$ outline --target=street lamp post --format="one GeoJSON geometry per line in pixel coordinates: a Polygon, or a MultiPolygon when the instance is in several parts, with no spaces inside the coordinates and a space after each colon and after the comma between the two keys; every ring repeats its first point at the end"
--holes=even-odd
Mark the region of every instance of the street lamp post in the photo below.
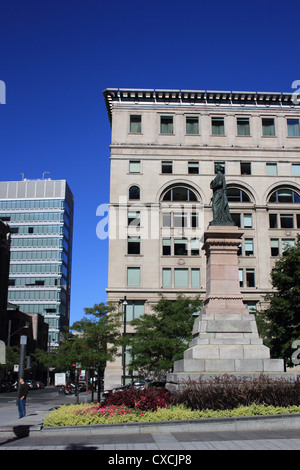
{"type": "MultiPolygon", "coordinates": [[[[128,303],[127,302],[126,296],[124,296],[124,299],[122,303],[123,307],[123,339],[125,339],[126,333],[126,308],[128,303]]],[[[123,377],[123,386],[125,386],[126,365],[126,346],[125,344],[123,345],[122,358],[123,377]]]]}
{"type": "Polygon", "coordinates": [[[23,378],[24,378],[24,373],[25,357],[27,340],[27,336],[23,335],[21,335],[20,338],[20,353],[19,366],[18,379],[23,378]]]}

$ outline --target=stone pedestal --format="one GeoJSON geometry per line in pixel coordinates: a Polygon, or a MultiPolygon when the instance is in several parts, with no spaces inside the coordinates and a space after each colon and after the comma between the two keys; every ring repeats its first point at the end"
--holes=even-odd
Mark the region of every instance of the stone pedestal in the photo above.
{"type": "Polygon", "coordinates": [[[238,249],[243,233],[236,227],[211,226],[205,233],[205,242],[203,247],[207,257],[206,297],[200,314],[195,320],[193,330],[193,338],[184,354],[184,359],[174,362],[174,372],[167,375],[167,382],[178,383],[189,378],[197,379],[200,375],[210,376],[228,374],[233,374],[240,377],[246,376],[250,378],[264,374],[274,377],[285,377],[283,359],[270,359],[270,350],[262,342],[258,334],[255,316],[249,313],[243,302],[239,284],[238,263],[238,249]]]}
{"type": "Polygon", "coordinates": [[[205,250],[207,259],[206,278],[206,296],[202,313],[209,314],[247,314],[248,310],[243,303],[243,299],[240,291],[238,265],[238,255],[237,255],[243,232],[239,230],[237,226],[224,227],[222,226],[210,226],[204,234],[204,242],[203,249],[205,250]]]}

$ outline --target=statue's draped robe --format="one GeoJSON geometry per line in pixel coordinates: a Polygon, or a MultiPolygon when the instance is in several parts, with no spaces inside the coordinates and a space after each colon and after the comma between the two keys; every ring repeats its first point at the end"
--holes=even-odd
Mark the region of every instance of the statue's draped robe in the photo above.
{"type": "Polygon", "coordinates": [[[212,204],[213,215],[213,219],[210,223],[210,225],[235,225],[235,224],[231,217],[229,210],[227,195],[226,190],[226,184],[224,175],[219,171],[217,175],[213,180],[210,185],[210,187],[213,191],[212,204]]]}

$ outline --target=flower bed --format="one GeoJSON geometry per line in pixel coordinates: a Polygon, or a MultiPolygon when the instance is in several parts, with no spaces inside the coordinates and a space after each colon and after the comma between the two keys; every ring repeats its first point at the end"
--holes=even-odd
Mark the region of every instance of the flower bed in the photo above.
{"type": "Polygon", "coordinates": [[[133,389],[117,392],[109,396],[100,404],[65,405],[47,415],[44,421],[44,426],[60,426],[83,425],[115,423],[140,422],[177,420],[192,419],[247,416],[251,416],[267,414],[300,413],[300,387],[299,383],[282,380],[274,380],[263,376],[250,381],[228,376],[223,376],[207,381],[200,378],[198,381],[188,381],[182,384],[179,390],[173,393],[164,389],[155,389],[137,390],[133,389]]]}
{"type": "Polygon", "coordinates": [[[246,416],[273,415],[296,413],[300,413],[300,406],[278,407],[253,404],[250,406],[240,406],[231,410],[192,410],[182,405],[171,406],[163,408],[159,408],[155,411],[144,411],[131,409],[124,406],[114,406],[104,407],[100,404],[82,404],[80,405],[64,405],[59,408],[52,411],[45,417],[44,426],[66,426],[85,425],[106,424],[136,422],[167,421],[178,420],[233,417],[246,416]]]}

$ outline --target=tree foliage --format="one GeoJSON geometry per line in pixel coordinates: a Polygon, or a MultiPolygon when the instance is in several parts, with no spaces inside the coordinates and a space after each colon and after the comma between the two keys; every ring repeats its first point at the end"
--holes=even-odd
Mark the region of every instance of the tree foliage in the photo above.
{"type": "Polygon", "coordinates": [[[265,311],[257,313],[257,322],[260,333],[263,337],[267,346],[270,347],[272,357],[284,358],[289,366],[293,364],[291,359],[294,351],[293,342],[300,339],[300,237],[298,236],[297,246],[288,248],[277,262],[271,273],[271,279],[274,290],[273,294],[268,294],[265,298],[269,302],[269,306],[265,311]]]}
{"type": "Polygon", "coordinates": [[[80,360],[86,368],[101,363],[105,364],[108,361],[112,361],[117,352],[119,346],[121,342],[121,319],[122,313],[115,313],[115,305],[100,303],[91,308],[84,308],[86,316],[81,320],[76,322],[72,325],[71,329],[77,333],[81,345],[80,356],[80,360]]]}
{"type": "Polygon", "coordinates": [[[131,349],[131,362],[129,368],[132,370],[139,370],[143,375],[147,376],[151,375],[157,378],[159,378],[168,371],[172,369],[174,361],[181,359],[192,337],[192,331],[194,320],[193,313],[197,312],[200,308],[202,303],[199,298],[193,299],[178,295],[176,301],[168,300],[162,296],[157,304],[153,307],[154,313],[145,314],[139,318],[132,321],[131,323],[135,328],[135,335],[130,338],[128,342],[131,349]]]}
{"type": "Polygon", "coordinates": [[[101,303],[95,305],[91,308],[84,308],[85,316],[70,327],[70,332],[66,334],[63,342],[57,349],[48,353],[44,351],[38,351],[36,355],[39,361],[56,369],[64,371],[71,369],[72,363],[79,362],[84,370],[93,367],[104,367],[106,362],[112,360],[117,352],[118,345],[121,341],[121,313],[116,313],[114,304],[107,304],[101,303]]]}

